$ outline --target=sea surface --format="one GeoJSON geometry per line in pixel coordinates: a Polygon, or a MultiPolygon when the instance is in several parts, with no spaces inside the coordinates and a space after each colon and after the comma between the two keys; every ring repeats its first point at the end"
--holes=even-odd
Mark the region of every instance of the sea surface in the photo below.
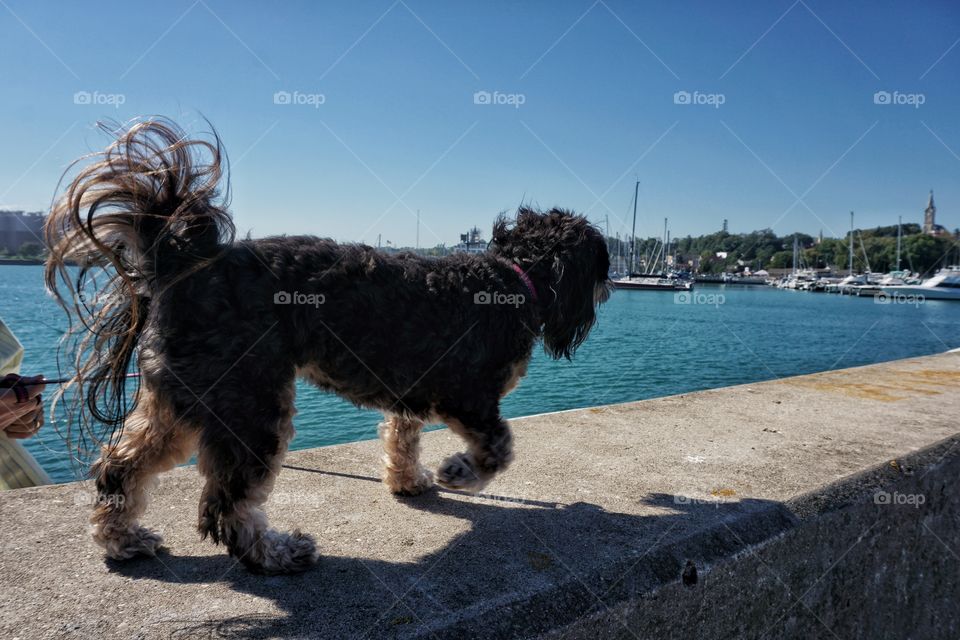
{"type": "MultiPolygon", "coordinates": [[[[936,353],[960,347],[960,302],[928,301],[919,304],[875,303],[873,299],[753,287],[706,285],[687,295],[646,291],[617,291],[602,308],[594,331],[572,361],[552,361],[537,348],[527,376],[502,405],[506,418],[631,401],[936,353]]],[[[45,294],[40,266],[0,266],[0,315],[25,346],[23,374],[68,375],[67,369],[57,373],[57,347],[67,320],[62,310],[45,294]]],[[[379,413],[361,410],[334,396],[298,382],[296,429],[293,450],[376,438],[379,413]]],[[[70,481],[78,476],[66,449],[47,417],[47,426],[25,444],[56,482],[70,481]]],[[[61,408],[52,420],[61,430],[67,425],[61,408]]]]}

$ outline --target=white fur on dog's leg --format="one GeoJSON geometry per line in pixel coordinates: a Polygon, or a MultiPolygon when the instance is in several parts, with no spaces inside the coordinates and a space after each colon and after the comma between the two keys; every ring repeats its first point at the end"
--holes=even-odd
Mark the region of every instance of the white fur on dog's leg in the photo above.
{"type": "Polygon", "coordinates": [[[405,496],[413,496],[418,495],[431,488],[434,484],[433,473],[420,465],[412,469],[399,470],[387,464],[385,468],[384,483],[393,494],[405,496]]]}
{"type": "Polygon", "coordinates": [[[317,562],[319,557],[315,540],[311,535],[302,533],[298,529],[291,532],[280,532],[267,527],[267,516],[259,506],[243,503],[224,524],[230,554],[238,559],[254,573],[273,575],[301,572],[307,570],[317,562]]]}
{"type": "Polygon", "coordinates": [[[446,458],[441,464],[437,472],[437,483],[449,489],[477,492],[484,488],[492,476],[485,477],[478,472],[472,454],[468,453],[457,453],[446,458]]]}
{"type": "Polygon", "coordinates": [[[125,560],[140,555],[155,556],[158,551],[163,548],[163,536],[147,528],[137,524],[127,526],[124,530],[118,530],[116,526],[106,525],[95,525],[93,533],[93,537],[96,543],[104,548],[107,556],[116,560],[125,560]]]}
{"type": "Polygon", "coordinates": [[[383,482],[391,492],[397,495],[412,496],[420,494],[433,486],[433,475],[419,463],[420,449],[420,434],[423,424],[421,420],[388,414],[379,426],[379,433],[384,449],[383,461],[384,465],[383,482]]]}
{"type": "Polygon", "coordinates": [[[257,545],[258,569],[267,574],[280,574],[302,572],[313,566],[319,559],[319,555],[314,538],[308,534],[304,534],[297,530],[287,533],[268,530],[257,545]]]}
{"type": "Polygon", "coordinates": [[[434,476],[432,472],[424,467],[420,466],[416,470],[414,481],[411,488],[412,490],[411,495],[416,495],[433,487],[434,483],[434,476]]]}

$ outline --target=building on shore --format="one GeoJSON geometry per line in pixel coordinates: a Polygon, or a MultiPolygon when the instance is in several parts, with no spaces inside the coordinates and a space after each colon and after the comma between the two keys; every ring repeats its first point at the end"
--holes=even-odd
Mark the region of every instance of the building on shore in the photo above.
{"type": "Polygon", "coordinates": [[[487,242],[483,240],[482,233],[478,227],[473,227],[466,233],[460,235],[460,243],[452,247],[452,253],[484,253],[487,248],[487,242]]]}
{"type": "Polygon", "coordinates": [[[935,216],[937,210],[934,201],[934,195],[932,189],[929,194],[928,203],[924,213],[923,233],[932,236],[944,236],[949,234],[946,228],[941,225],[936,224],[935,216]]]}
{"type": "Polygon", "coordinates": [[[31,243],[43,245],[43,228],[46,217],[42,212],[26,212],[19,210],[0,210],[0,250],[10,254],[17,254],[25,244],[31,243]]]}

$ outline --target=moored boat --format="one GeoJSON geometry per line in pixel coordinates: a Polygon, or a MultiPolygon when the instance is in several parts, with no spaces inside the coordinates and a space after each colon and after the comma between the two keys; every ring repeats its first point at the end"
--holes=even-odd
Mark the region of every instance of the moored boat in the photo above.
{"type": "Polygon", "coordinates": [[[691,290],[693,287],[693,282],[679,278],[672,274],[667,275],[663,274],[630,274],[630,275],[619,279],[613,280],[613,285],[615,289],[649,290],[691,290]]]}
{"type": "Polygon", "coordinates": [[[875,295],[881,292],[884,286],[920,285],[921,281],[908,271],[893,271],[874,282],[869,281],[869,273],[867,283],[853,285],[849,287],[849,293],[859,296],[868,295],[875,295]]]}
{"type": "Polygon", "coordinates": [[[940,270],[932,277],[918,285],[902,284],[893,284],[880,286],[880,292],[885,295],[894,297],[913,296],[925,300],[960,300],[960,266],[950,266],[940,270]]]}
{"type": "MultiPolygon", "coordinates": [[[[673,272],[639,273],[634,271],[636,267],[636,225],[637,205],[639,194],[639,179],[635,184],[633,203],[633,223],[631,233],[630,269],[626,276],[611,280],[614,289],[637,290],[661,290],[680,291],[693,289],[693,282],[686,275],[673,272]]],[[[666,218],[665,217],[663,240],[652,262],[652,268],[666,270],[668,264],[667,259],[670,244],[666,218]]]]}

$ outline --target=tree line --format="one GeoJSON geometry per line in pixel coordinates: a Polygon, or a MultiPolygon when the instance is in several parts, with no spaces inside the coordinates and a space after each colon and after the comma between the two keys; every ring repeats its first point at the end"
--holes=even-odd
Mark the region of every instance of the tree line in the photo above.
{"type": "Polygon", "coordinates": [[[29,241],[24,243],[14,252],[9,251],[4,247],[0,246],[0,258],[38,259],[43,257],[45,253],[45,249],[43,245],[38,242],[29,241]]]}
{"type": "MultiPolygon", "coordinates": [[[[850,235],[843,238],[817,238],[801,232],[778,237],[770,228],[749,233],[734,234],[722,231],[695,237],[689,236],[670,239],[669,256],[675,256],[678,268],[695,270],[704,274],[791,268],[793,264],[793,246],[796,238],[799,263],[802,267],[844,272],[848,269],[850,235]]],[[[900,268],[928,275],[943,266],[960,263],[960,230],[939,236],[924,234],[919,224],[910,223],[902,225],[900,268]]],[[[897,225],[854,231],[854,270],[881,273],[897,269],[897,225]]],[[[662,263],[662,238],[636,239],[636,265],[638,270],[656,269],[655,261],[662,263]]],[[[630,264],[630,239],[608,238],[610,252],[614,264],[630,264]]]]}

